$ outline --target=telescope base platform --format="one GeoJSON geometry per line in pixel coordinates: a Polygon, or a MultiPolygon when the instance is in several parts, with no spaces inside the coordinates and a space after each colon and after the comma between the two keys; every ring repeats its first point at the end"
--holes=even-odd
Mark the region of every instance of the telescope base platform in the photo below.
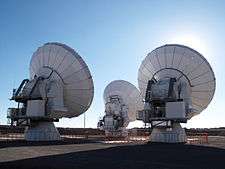
{"type": "Polygon", "coordinates": [[[186,143],[187,141],[187,137],[185,131],[181,126],[179,123],[174,123],[176,124],[173,124],[172,128],[153,128],[152,132],[150,136],[150,142],[154,142],[169,143],[186,143]]]}
{"type": "Polygon", "coordinates": [[[60,135],[58,131],[53,122],[34,122],[30,125],[32,126],[27,127],[25,131],[25,140],[30,141],[52,141],[61,140],[60,135]]]}

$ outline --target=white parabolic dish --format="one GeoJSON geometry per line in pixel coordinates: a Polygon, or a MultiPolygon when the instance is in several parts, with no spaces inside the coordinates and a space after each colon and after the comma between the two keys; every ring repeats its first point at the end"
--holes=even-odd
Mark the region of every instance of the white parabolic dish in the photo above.
{"type": "Polygon", "coordinates": [[[126,81],[122,80],[117,80],[113,81],[107,85],[104,91],[104,99],[105,103],[107,102],[107,98],[108,98],[113,95],[117,95],[121,97],[122,98],[124,103],[128,106],[128,114],[129,120],[130,122],[136,120],[136,117],[137,111],[143,109],[143,105],[141,97],[140,92],[134,85],[126,81]]]}
{"type": "Polygon", "coordinates": [[[214,73],[210,65],[206,59],[202,55],[196,51],[188,47],[181,45],[174,44],[170,44],[166,45],[157,48],[147,55],[145,59],[143,60],[138,73],[138,84],[141,92],[143,100],[144,99],[147,86],[149,80],[153,78],[158,79],[166,77],[174,77],[177,79],[181,79],[185,81],[190,85],[191,92],[191,96],[192,104],[195,111],[188,115],[188,119],[202,112],[208,105],[211,101],[214,95],[216,83],[214,73]]]}
{"type": "MultiPolygon", "coordinates": [[[[63,82],[63,93],[64,103],[68,110],[67,113],[62,114],[62,117],[74,117],[78,116],[86,111],[90,106],[93,98],[94,92],[93,80],[88,67],[81,57],[71,48],[63,44],[59,43],[47,43],[41,47],[39,47],[32,57],[30,64],[30,79],[33,79],[35,75],[38,76],[43,76],[43,69],[49,69],[55,72],[50,78],[54,80],[59,80],[63,82]]],[[[54,117],[54,115],[51,116],[54,117]]]]}

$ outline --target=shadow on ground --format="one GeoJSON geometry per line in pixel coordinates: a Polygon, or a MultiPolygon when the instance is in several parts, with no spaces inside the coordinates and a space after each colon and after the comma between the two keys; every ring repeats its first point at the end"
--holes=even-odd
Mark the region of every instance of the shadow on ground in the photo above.
{"type": "Polygon", "coordinates": [[[71,169],[102,169],[154,169],[189,169],[187,168],[194,169],[192,168],[201,169],[215,169],[219,168],[224,169],[225,167],[225,149],[221,149],[217,148],[200,146],[176,144],[146,144],[144,145],[133,145],[113,147],[105,149],[70,153],[66,154],[47,156],[29,159],[7,162],[0,163],[0,168],[3,169],[71,169]]]}

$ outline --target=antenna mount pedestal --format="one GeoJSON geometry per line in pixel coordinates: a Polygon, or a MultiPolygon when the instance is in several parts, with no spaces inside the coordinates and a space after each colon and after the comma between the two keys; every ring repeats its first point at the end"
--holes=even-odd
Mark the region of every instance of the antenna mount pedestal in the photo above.
{"type": "Polygon", "coordinates": [[[181,126],[179,123],[173,123],[171,127],[172,128],[159,128],[157,127],[153,128],[152,132],[150,136],[150,141],[152,142],[156,142],[173,143],[185,143],[187,141],[187,137],[185,131],[181,126]]]}
{"type": "Polygon", "coordinates": [[[25,133],[25,139],[28,141],[52,141],[61,140],[60,135],[58,131],[53,122],[42,122],[38,121],[36,122],[32,122],[31,125],[26,128],[25,133]]]}

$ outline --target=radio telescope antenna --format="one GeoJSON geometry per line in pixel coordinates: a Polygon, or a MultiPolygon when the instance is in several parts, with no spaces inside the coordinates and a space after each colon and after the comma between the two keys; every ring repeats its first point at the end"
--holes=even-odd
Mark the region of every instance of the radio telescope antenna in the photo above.
{"type": "Polygon", "coordinates": [[[135,86],[128,82],[123,80],[115,80],[108,84],[104,91],[104,95],[103,96],[105,104],[105,115],[102,120],[100,120],[101,125],[106,134],[107,137],[126,137],[128,133],[127,134],[126,127],[128,126],[129,122],[136,120],[136,116],[138,109],[139,111],[142,107],[142,103],[140,93],[138,89],[135,86]]]}
{"type": "Polygon", "coordinates": [[[9,108],[9,117],[14,125],[26,125],[27,129],[25,135],[26,140],[36,141],[47,140],[59,140],[60,138],[59,134],[53,123],[63,117],[71,118],[76,117],[87,111],[90,106],[91,105],[94,93],[93,80],[87,65],[79,55],[71,48],[63,44],[54,42],[52,43],[47,43],[41,47],[39,47],[32,57],[30,64],[30,78],[23,80],[17,91],[15,91],[11,100],[14,100],[19,103],[18,108],[9,108]]]}
{"type": "Polygon", "coordinates": [[[184,131],[180,126],[179,122],[187,122],[187,120],[200,113],[208,106],[214,96],[216,83],[214,72],[206,59],[198,52],[186,46],[175,44],[169,44],[157,48],[147,55],[145,59],[143,60],[138,73],[138,84],[142,97],[145,101],[144,110],[139,113],[139,119],[141,119],[145,122],[150,123],[153,128],[153,131],[151,135],[151,140],[157,142],[186,142],[186,136],[184,131]]]}

